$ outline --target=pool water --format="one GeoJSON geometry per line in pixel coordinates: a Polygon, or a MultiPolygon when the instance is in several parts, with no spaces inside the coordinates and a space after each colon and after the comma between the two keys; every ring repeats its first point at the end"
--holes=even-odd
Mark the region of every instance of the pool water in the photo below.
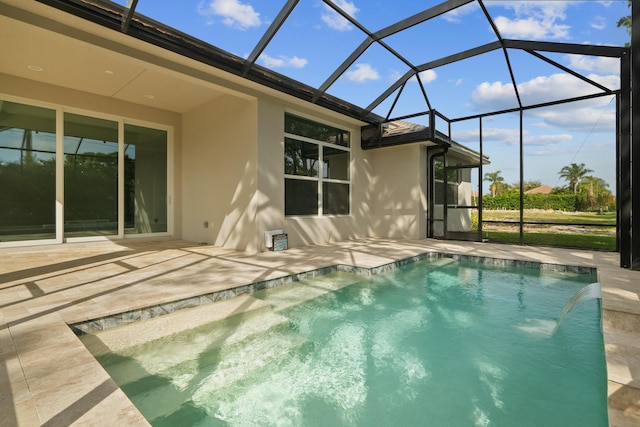
{"type": "Polygon", "coordinates": [[[153,426],[602,426],[608,425],[605,359],[599,300],[590,300],[572,310],[552,336],[557,316],[574,293],[595,279],[591,276],[528,269],[501,268],[443,258],[418,262],[369,278],[346,273],[337,273],[252,294],[268,302],[271,308],[241,315],[123,351],[97,357],[102,364],[153,426]]]}

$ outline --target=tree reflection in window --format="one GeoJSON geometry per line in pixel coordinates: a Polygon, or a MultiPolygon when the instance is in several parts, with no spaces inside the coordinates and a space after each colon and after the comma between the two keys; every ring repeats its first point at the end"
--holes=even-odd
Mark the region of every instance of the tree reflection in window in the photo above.
{"type": "Polygon", "coordinates": [[[348,215],[350,211],[350,133],[344,130],[287,114],[285,120],[284,168],[285,176],[285,215],[348,215]]]}
{"type": "Polygon", "coordinates": [[[285,174],[302,176],[317,177],[319,168],[318,159],[319,161],[319,146],[315,144],[294,140],[289,138],[285,138],[285,174]]]}

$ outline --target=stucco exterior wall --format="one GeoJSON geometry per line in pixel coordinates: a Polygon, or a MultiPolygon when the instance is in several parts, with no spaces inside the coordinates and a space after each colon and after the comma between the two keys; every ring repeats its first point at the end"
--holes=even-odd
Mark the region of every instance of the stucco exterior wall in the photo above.
{"type": "Polygon", "coordinates": [[[256,237],[257,185],[258,152],[257,147],[257,101],[250,101],[226,95],[183,114],[182,155],[183,239],[254,252],[258,250],[256,237]]]}
{"type": "Polygon", "coordinates": [[[381,237],[416,239],[426,237],[426,148],[417,144],[384,148],[371,151],[373,177],[370,191],[373,195],[371,222],[374,235],[381,237]]]}
{"type": "Polygon", "coordinates": [[[173,237],[252,252],[265,251],[264,230],[281,229],[288,234],[290,247],[315,244],[371,236],[415,239],[426,236],[426,192],[425,147],[410,145],[363,152],[360,147],[360,124],[354,120],[281,99],[248,91],[254,98],[227,94],[182,114],[137,105],[105,97],[36,82],[6,75],[0,75],[0,86],[5,94],[19,99],[96,115],[104,115],[171,128],[170,177],[173,187],[169,189],[173,237]],[[349,130],[351,134],[351,214],[342,216],[284,217],[284,118],[286,111],[349,130]]]}
{"type": "Polygon", "coordinates": [[[360,149],[360,129],[358,124],[340,119],[334,115],[324,115],[297,105],[293,106],[274,98],[264,97],[259,100],[258,163],[258,195],[257,232],[261,242],[261,247],[264,248],[264,230],[281,229],[288,234],[289,246],[293,247],[314,244],[321,244],[371,235],[371,228],[369,223],[371,191],[369,186],[372,176],[372,172],[367,154],[360,149]],[[298,217],[285,217],[284,212],[284,117],[286,112],[302,115],[313,120],[338,126],[351,132],[351,216],[298,217]]]}

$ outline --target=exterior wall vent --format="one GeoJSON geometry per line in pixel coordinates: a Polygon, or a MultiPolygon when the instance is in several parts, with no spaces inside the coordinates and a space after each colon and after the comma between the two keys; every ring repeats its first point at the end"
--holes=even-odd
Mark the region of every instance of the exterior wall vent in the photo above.
{"type": "Polygon", "coordinates": [[[268,248],[272,248],[273,246],[273,237],[274,235],[283,234],[283,230],[281,229],[276,229],[274,230],[268,230],[264,232],[265,242],[265,247],[268,248]]]}

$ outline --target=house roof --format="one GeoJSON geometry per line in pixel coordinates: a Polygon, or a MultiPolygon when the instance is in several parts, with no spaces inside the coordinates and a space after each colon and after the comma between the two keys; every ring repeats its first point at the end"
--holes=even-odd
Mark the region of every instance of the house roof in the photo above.
{"type": "Polygon", "coordinates": [[[525,194],[548,194],[552,193],[553,189],[553,188],[547,185],[541,185],[541,186],[525,191],[525,194]]]}

